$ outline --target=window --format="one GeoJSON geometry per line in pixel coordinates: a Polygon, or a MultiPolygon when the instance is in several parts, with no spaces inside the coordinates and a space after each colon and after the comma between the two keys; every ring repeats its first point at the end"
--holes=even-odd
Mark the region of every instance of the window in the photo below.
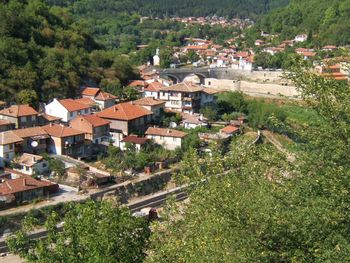
{"type": "Polygon", "coordinates": [[[88,112],[88,109],[85,109],[85,114],[89,113],[88,112]]]}
{"type": "Polygon", "coordinates": [[[176,142],[177,140],[177,138],[175,137],[173,137],[173,141],[176,142]]]}
{"type": "Polygon", "coordinates": [[[45,164],[44,162],[42,165],[43,168],[46,168],[47,166],[46,162],[45,164]]]}
{"type": "Polygon", "coordinates": [[[13,144],[9,144],[9,149],[12,150],[13,150],[14,146],[13,144]]]}
{"type": "Polygon", "coordinates": [[[29,167],[25,167],[25,170],[28,171],[31,169],[29,167]]]}
{"type": "Polygon", "coordinates": [[[73,117],[73,112],[70,112],[70,117],[73,117]]]}
{"type": "Polygon", "coordinates": [[[34,115],[32,115],[31,119],[32,117],[32,121],[35,121],[36,120],[36,116],[34,115]]]}
{"type": "Polygon", "coordinates": [[[26,117],[21,117],[21,122],[26,122],[26,117]]]}
{"type": "Polygon", "coordinates": [[[211,85],[211,81],[209,81],[208,83],[209,87],[211,85]]]}

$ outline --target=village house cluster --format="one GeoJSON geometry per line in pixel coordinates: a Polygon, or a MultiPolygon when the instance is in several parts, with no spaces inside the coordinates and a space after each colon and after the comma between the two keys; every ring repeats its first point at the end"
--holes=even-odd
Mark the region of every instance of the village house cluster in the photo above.
{"type": "Polygon", "coordinates": [[[181,125],[186,128],[207,127],[209,122],[199,112],[202,107],[215,105],[217,90],[211,89],[189,82],[178,83],[174,85],[159,78],[150,78],[145,75],[144,80],[138,80],[130,82],[130,86],[137,87],[141,94],[140,99],[124,102],[119,102],[118,98],[95,87],[86,87],[81,90],[79,98],[54,99],[41,107],[37,110],[28,105],[4,105],[0,111],[0,198],[3,205],[27,201],[58,191],[58,185],[44,179],[34,179],[32,175],[41,175],[49,171],[49,163],[42,157],[44,153],[50,156],[65,156],[79,160],[83,158],[87,158],[105,151],[109,145],[113,145],[123,150],[127,149],[127,144],[134,144],[138,151],[144,143],[151,140],[169,150],[180,148],[187,133],[170,127],[161,127],[159,120],[165,112],[178,113],[182,118],[181,125]]]}

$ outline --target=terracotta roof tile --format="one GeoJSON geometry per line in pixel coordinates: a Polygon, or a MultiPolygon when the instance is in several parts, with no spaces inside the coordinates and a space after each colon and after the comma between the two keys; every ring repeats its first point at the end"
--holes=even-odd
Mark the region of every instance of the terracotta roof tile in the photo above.
{"type": "Polygon", "coordinates": [[[31,190],[48,186],[54,185],[54,184],[48,181],[41,180],[37,180],[28,176],[20,178],[7,180],[5,182],[1,183],[0,184],[0,195],[4,195],[13,194],[20,192],[31,190]]]}
{"type": "Polygon", "coordinates": [[[111,122],[99,117],[96,115],[79,115],[81,116],[77,116],[76,119],[85,120],[89,123],[94,127],[97,127],[107,125],[111,123],[111,122]]]}
{"type": "Polygon", "coordinates": [[[41,127],[28,127],[30,128],[18,129],[13,131],[16,135],[23,139],[26,138],[40,136],[44,136],[49,134],[41,127]]]}
{"type": "Polygon", "coordinates": [[[181,138],[186,136],[187,134],[187,133],[180,131],[172,129],[163,128],[149,127],[146,132],[145,134],[148,135],[152,135],[168,137],[176,137],[181,138]]]}
{"type": "Polygon", "coordinates": [[[162,91],[167,91],[184,92],[195,92],[202,91],[203,89],[203,88],[197,85],[191,83],[183,82],[181,83],[179,83],[172,86],[163,88],[162,91]]]}
{"type": "Polygon", "coordinates": [[[86,89],[85,87],[83,91],[82,89],[81,95],[86,96],[92,96],[92,97],[96,96],[99,91],[100,93],[100,88],[88,87],[86,87],[86,89]]]}
{"type": "Polygon", "coordinates": [[[222,133],[231,134],[232,134],[238,131],[239,129],[238,127],[230,125],[229,125],[225,127],[220,130],[222,133]]]}
{"type": "Polygon", "coordinates": [[[154,114],[152,112],[140,106],[136,105],[135,105],[131,102],[124,102],[126,103],[121,103],[106,109],[96,114],[98,116],[102,118],[120,120],[126,120],[126,121],[135,119],[149,115],[150,115],[154,114]]]}
{"type": "Polygon", "coordinates": [[[221,91],[216,89],[210,88],[204,88],[203,91],[204,93],[212,95],[215,94],[222,92],[221,91]]]}
{"type": "Polygon", "coordinates": [[[137,87],[147,87],[148,85],[148,83],[144,81],[140,80],[133,80],[135,81],[131,81],[128,86],[137,87]]]}
{"type": "Polygon", "coordinates": [[[84,132],[62,125],[56,124],[51,124],[42,127],[50,136],[55,137],[61,138],[73,136],[80,135],[84,134],[84,132]]]}
{"type": "Polygon", "coordinates": [[[12,106],[4,109],[0,111],[0,115],[4,115],[8,116],[17,117],[25,116],[36,115],[39,113],[29,105],[14,105],[12,106]]]}
{"type": "Polygon", "coordinates": [[[17,135],[12,131],[5,131],[0,133],[0,145],[4,145],[13,143],[22,142],[23,140],[22,138],[17,135]]]}
{"type": "Polygon", "coordinates": [[[98,100],[103,101],[110,100],[118,98],[117,97],[109,93],[101,91],[101,93],[100,91],[96,97],[95,95],[95,99],[98,100]]]}
{"type": "Polygon", "coordinates": [[[13,124],[14,123],[9,122],[11,121],[5,120],[1,120],[0,118],[0,126],[5,126],[13,124]]]}
{"type": "Polygon", "coordinates": [[[150,83],[147,87],[147,88],[144,89],[144,91],[157,92],[161,90],[164,86],[159,82],[154,82],[150,83]]]}
{"type": "Polygon", "coordinates": [[[96,102],[94,101],[90,98],[85,97],[83,98],[75,99],[75,101],[82,104],[87,105],[92,107],[92,106],[96,105],[96,102]]]}
{"type": "Polygon", "coordinates": [[[62,99],[64,100],[59,100],[59,103],[63,105],[69,112],[77,111],[85,109],[90,108],[90,106],[82,103],[76,100],[70,99],[62,99]]]}
{"type": "Polygon", "coordinates": [[[142,144],[146,143],[149,139],[144,137],[139,137],[135,135],[131,135],[126,137],[121,141],[124,142],[128,142],[136,144],[142,144]]]}
{"type": "Polygon", "coordinates": [[[154,97],[146,97],[139,99],[132,102],[136,105],[145,106],[154,106],[161,105],[165,104],[165,101],[153,98],[154,97]]]}
{"type": "Polygon", "coordinates": [[[24,166],[31,167],[37,163],[44,159],[42,156],[32,154],[24,153],[22,155],[17,158],[14,159],[14,162],[17,164],[23,165],[24,166]]]}

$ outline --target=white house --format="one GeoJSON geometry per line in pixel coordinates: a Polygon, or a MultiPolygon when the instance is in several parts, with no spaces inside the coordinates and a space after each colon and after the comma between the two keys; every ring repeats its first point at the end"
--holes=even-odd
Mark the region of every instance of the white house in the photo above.
{"type": "Polygon", "coordinates": [[[53,101],[45,106],[45,113],[52,116],[59,117],[64,122],[69,122],[69,121],[74,119],[76,116],[81,115],[86,115],[91,113],[91,111],[92,107],[89,105],[81,103],[72,99],[66,99],[60,100],[54,99],[53,101]]]}
{"type": "Polygon", "coordinates": [[[173,129],[161,128],[149,127],[145,134],[147,138],[151,139],[156,143],[161,145],[166,149],[170,150],[174,150],[177,148],[181,148],[183,139],[187,134],[187,133],[173,129]]]}
{"type": "Polygon", "coordinates": [[[308,34],[300,34],[302,35],[297,35],[294,39],[295,42],[303,42],[307,41],[308,36],[306,35],[308,34]]]}
{"type": "Polygon", "coordinates": [[[164,86],[162,83],[155,81],[156,82],[152,82],[145,88],[144,89],[143,93],[144,97],[152,97],[156,99],[159,99],[159,94],[161,90],[164,86]]]}
{"type": "Polygon", "coordinates": [[[6,163],[7,164],[14,158],[15,154],[15,144],[23,141],[23,139],[15,134],[13,131],[6,131],[1,133],[0,134],[0,167],[4,167],[6,163]]]}
{"type": "Polygon", "coordinates": [[[192,114],[194,115],[190,115],[183,118],[182,123],[183,127],[187,129],[193,129],[199,127],[208,127],[208,120],[201,114],[192,114]]]}
{"type": "Polygon", "coordinates": [[[32,175],[36,173],[38,174],[42,174],[48,171],[48,162],[41,156],[25,153],[22,154],[22,155],[17,158],[13,160],[15,165],[14,170],[15,170],[28,175],[32,175]]]}

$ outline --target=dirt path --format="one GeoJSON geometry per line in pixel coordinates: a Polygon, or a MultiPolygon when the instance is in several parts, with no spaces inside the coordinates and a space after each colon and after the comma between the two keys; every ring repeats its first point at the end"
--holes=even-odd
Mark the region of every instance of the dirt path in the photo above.
{"type": "Polygon", "coordinates": [[[284,148],[282,144],[275,138],[273,133],[269,131],[265,130],[263,130],[262,133],[263,135],[267,140],[268,141],[275,146],[277,150],[285,154],[286,154],[288,162],[293,163],[296,159],[295,155],[284,148]]]}

